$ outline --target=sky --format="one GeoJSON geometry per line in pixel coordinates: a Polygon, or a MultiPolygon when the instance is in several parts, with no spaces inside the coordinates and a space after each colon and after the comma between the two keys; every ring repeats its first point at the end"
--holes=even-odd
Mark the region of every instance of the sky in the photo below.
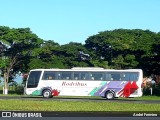
{"type": "Polygon", "coordinates": [[[34,33],[40,38],[47,40],[53,40],[61,45],[66,44],[70,42],[78,42],[84,44],[86,39],[90,36],[97,34],[102,31],[118,29],[141,29],[146,30],[146,29],[150,30],[154,32],[160,32],[160,0],[0,0],[0,26],[6,26],[12,28],[24,28],[29,27],[33,33],[34,33]]]}

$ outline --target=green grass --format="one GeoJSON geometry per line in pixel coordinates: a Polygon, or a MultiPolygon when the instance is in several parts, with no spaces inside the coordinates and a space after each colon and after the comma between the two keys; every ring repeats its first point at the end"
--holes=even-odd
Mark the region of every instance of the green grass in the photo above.
{"type": "MultiPolygon", "coordinates": [[[[116,99],[125,100],[160,100],[160,96],[143,96],[141,97],[130,98],[126,98],[120,97],[116,99]]],[[[55,98],[77,98],[88,99],[86,98],[91,99],[103,99],[101,97],[93,96],[58,96],[55,98]]],[[[6,96],[13,96],[17,97],[15,96],[22,97],[38,97],[36,98],[41,97],[43,96],[39,96],[25,95],[21,95],[14,93],[13,94],[9,94],[6,96]]],[[[1,94],[0,95],[1,96],[5,96],[7,95],[1,94]]]]}
{"type": "MultiPolygon", "coordinates": [[[[155,101],[156,100],[160,100],[160,96],[144,96],[140,97],[130,98],[118,97],[120,98],[116,98],[114,99],[123,100],[151,100],[155,101]]],[[[103,98],[96,96],[58,96],[55,98],[74,98],[87,99],[103,99],[103,98]]],[[[32,96],[31,95],[31,97],[32,97],[32,96]]]]}
{"type": "Polygon", "coordinates": [[[0,100],[0,110],[15,110],[32,111],[160,111],[160,104],[151,104],[135,103],[131,103],[113,102],[105,102],[107,101],[102,102],[86,101],[47,101],[49,100],[44,101],[40,101],[24,100],[0,100]]]}
{"type": "Polygon", "coordinates": [[[133,100],[154,100],[152,101],[156,100],[160,100],[160,96],[142,96],[142,97],[128,98],[117,98],[120,99],[133,100]]]}

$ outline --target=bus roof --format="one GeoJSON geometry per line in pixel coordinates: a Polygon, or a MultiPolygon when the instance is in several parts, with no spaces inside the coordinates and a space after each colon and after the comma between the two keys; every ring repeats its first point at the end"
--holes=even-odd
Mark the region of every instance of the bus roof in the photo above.
{"type": "Polygon", "coordinates": [[[77,68],[65,69],[54,68],[50,69],[33,69],[29,71],[98,71],[96,72],[101,71],[118,71],[120,72],[123,71],[121,72],[126,71],[133,71],[131,72],[138,71],[142,71],[142,69],[120,69],[122,70],[118,69],[106,69],[102,68],[90,67],[75,67],[77,68]]]}

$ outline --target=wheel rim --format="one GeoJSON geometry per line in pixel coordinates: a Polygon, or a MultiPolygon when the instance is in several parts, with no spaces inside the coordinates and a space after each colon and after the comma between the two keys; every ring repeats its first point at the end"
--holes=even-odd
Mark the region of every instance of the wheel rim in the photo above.
{"type": "Polygon", "coordinates": [[[44,93],[44,97],[49,97],[50,96],[50,92],[49,91],[45,91],[44,93]]]}
{"type": "Polygon", "coordinates": [[[112,99],[113,97],[113,93],[109,92],[108,94],[107,92],[107,99],[112,99]]]}

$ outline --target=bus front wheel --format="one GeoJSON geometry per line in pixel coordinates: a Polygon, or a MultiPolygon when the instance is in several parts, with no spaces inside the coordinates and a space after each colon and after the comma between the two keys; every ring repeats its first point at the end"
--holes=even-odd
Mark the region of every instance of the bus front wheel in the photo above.
{"type": "Polygon", "coordinates": [[[52,96],[51,91],[47,89],[48,90],[44,90],[43,93],[43,97],[46,98],[51,98],[52,96]]]}
{"type": "Polygon", "coordinates": [[[107,100],[111,100],[115,98],[114,93],[111,91],[107,91],[105,95],[105,97],[107,100]]]}

